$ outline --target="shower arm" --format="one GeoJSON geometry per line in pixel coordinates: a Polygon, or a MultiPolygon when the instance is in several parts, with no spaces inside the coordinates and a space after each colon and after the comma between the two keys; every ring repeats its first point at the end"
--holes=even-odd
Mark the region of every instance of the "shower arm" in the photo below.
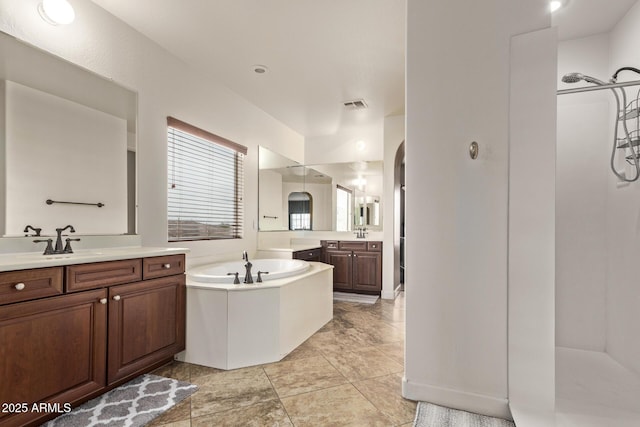
{"type": "Polygon", "coordinates": [[[621,88],[623,87],[640,85],[640,80],[633,81],[618,83],[614,83],[602,85],[592,86],[587,86],[578,88],[557,90],[557,95],[576,93],[609,89],[621,88]]]}

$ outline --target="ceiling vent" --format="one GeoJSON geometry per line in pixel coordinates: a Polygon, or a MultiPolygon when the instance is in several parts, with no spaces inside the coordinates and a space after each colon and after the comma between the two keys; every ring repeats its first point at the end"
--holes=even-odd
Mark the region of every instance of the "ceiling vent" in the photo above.
{"type": "Polygon", "coordinates": [[[347,101],[343,103],[346,109],[353,110],[357,110],[366,109],[367,105],[363,99],[356,99],[358,100],[353,100],[347,101]]]}

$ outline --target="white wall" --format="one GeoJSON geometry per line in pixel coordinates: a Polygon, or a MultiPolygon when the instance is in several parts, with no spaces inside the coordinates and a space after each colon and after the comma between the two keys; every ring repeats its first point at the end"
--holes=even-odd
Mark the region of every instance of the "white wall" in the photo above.
{"type": "MultiPolygon", "coordinates": [[[[315,164],[338,163],[363,160],[381,160],[383,157],[383,137],[384,139],[383,121],[369,126],[358,126],[340,133],[328,135],[307,137],[305,143],[305,164],[315,164]],[[365,143],[364,149],[360,150],[357,144],[359,140],[365,143]]],[[[359,111],[351,111],[347,113],[357,114],[359,111]]]]}
{"type": "MultiPolygon", "coordinates": [[[[599,91],[558,96],[557,107],[556,228],[556,345],[587,350],[604,351],[606,342],[607,235],[606,231],[607,211],[607,178],[611,173],[609,169],[609,157],[611,146],[611,126],[610,101],[614,100],[610,91],[599,91]]],[[[589,37],[561,42],[558,48],[558,83],[565,73],[578,72],[607,81],[609,53],[609,38],[608,33],[589,37]]],[[[582,86],[583,82],[571,85],[559,83],[560,89],[582,86]]]]}
{"type": "Polygon", "coordinates": [[[546,1],[514,2],[509,0],[428,2],[408,0],[406,176],[407,220],[406,360],[403,393],[408,398],[430,401],[477,412],[507,417],[507,221],[510,36],[550,26],[546,1]],[[474,140],[480,144],[481,157],[474,162],[468,157],[468,146],[474,140]]]}
{"type": "Polygon", "coordinates": [[[263,231],[278,230],[287,230],[288,226],[287,212],[284,210],[283,197],[283,187],[282,176],[280,173],[265,169],[259,171],[259,202],[260,208],[259,229],[263,231]],[[270,218],[263,218],[266,216],[270,218]]]}
{"type": "MultiPolygon", "coordinates": [[[[608,251],[609,255],[607,290],[607,352],[621,364],[640,373],[640,341],[638,337],[638,326],[640,322],[640,298],[637,262],[640,257],[640,182],[635,182],[627,186],[617,186],[615,176],[608,172],[608,196],[607,201],[609,215],[607,219],[608,251]]],[[[618,68],[625,66],[640,68],[640,51],[638,45],[640,38],[640,3],[637,3],[619,23],[610,35],[611,46],[609,76],[618,68]]],[[[630,72],[624,72],[619,75],[619,81],[640,80],[640,75],[630,72]]],[[[638,86],[627,89],[627,93],[635,96],[638,86]]]]}
{"type": "Polygon", "coordinates": [[[508,259],[508,392],[509,406],[518,427],[535,426],[545,427],[553,424],[555,400],[555,319],[554,315],[555,265],[556,110],[556,105],[557,41],[556,28],[551,28],[512,37],[511,44],[509,138],[509,186],[508,259]]]}
{"type": "Polygon", "coordinates": [[[6,81],[6,197],[6,235],[23,235],[24,226],[29,224],[42,228],[46,234],[52,234],[56,228],[71,224],[79,234],[123,234],[127,232],[127,161],[126,157],[127,121],[105,113],[11,81],[6,81]],[[45,204],[46,199],[92,203],[104,203],[103,207],[56,204],[50,205],[45,204]]]}
{"type": "Polygon", "coordinates": [[[186,242],[171,245],[191,248],[190,261],[238,258],[243,250],[255,251],[257,239],[257,159],[258,145],[262,145],[302,163],[304,157],[304,138],[208,76],[192,69],[131,28],[91,2],[75,2],[76,22],[67,26],[51,26],[41,19],[37,11],[38,0],[0,0],[0,30],[8,33],[118,82],[138,92],[138,231],[141,235],[143,244],[149,246],[167,246],[166,187],[166,116],[173,116],[248,147],[245,168],[245,230],[243,239],[220,241],[186,242]]]}

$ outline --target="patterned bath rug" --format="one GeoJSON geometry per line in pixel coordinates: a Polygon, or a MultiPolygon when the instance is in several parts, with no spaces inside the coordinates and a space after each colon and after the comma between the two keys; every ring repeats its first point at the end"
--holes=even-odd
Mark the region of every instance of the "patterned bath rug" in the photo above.
{"type": "Polygon", "coordinates": [[[333,300],[336,301],[352,302],[356,303],[373,304],[377,301],[379,297],[375,295],[369,295],[349,293],[339,292],[333,292],[333,300]]]}
{"type": "Polygon", "coordinates": [[[419,402],[413,426],[416,427],[515,427],[515,424],[511,421],[477,414],[445,407],[425,402],[419,402]]]}
{"type": "Polygon", "coordinates": [[[70,412],[62,415],[44,424],[43,427],[79,427],[98,426],[121,427],[138,427],[146,424],[158,416],[189,396],[197,390],[197,386],[189,383],[150,374],[145,374],[77,407],[70,412]]]}

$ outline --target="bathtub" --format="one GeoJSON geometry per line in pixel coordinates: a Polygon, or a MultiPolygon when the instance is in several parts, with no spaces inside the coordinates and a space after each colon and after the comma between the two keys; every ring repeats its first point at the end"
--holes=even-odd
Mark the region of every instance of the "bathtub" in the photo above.
{"type": "MultiPolygon", "coordinates": [[[[251,259],[253,280],[256,281],[258,271],[270,273],[261,275],[263,281],[270,281],[298,275],[308,270],[310,266],[308,262],[302,260],[292,259],[251,259]]],[[[212,283],[233,283],[234,279],[233,275],[228,275],[228,273],[237,273],[240,280],[242,283],[246,270],[244,261],[237,261],[218,264],[214,264],[197,267],[187,272],[190,279],[197,282],[212,283]]]]}
{"type": "MultiPolygon", "coordinates": [[[[226,270],[237,263],[224,264],[223,270],[216,270],[220,265],[208,265],[187,270],[187,313],[186,350],[175,357],[179,360],[220,369],[233,369],[279,361],[301,344],[333,318],[333,266],[321,263],[303,261],[290,264],[296,272],[286,277],[263,276],[268,282],[236,285],[227,281],[226,270]],[[225,283],[218,283],[211,278],[224,279],[225,283]],[[301,265],[305,265],[303,270],[295,270],[301,265]]],[[[255,282],[258,269],[266,266],[276,273],[282,271],[278,264],[263,264],[257,259],[252,261],[255,282]]],[[[297,260],[267,260],[271,261],[301,261],[297,260]]],[[[240,272],[241,281],[244,274],[240,272]]]]}

